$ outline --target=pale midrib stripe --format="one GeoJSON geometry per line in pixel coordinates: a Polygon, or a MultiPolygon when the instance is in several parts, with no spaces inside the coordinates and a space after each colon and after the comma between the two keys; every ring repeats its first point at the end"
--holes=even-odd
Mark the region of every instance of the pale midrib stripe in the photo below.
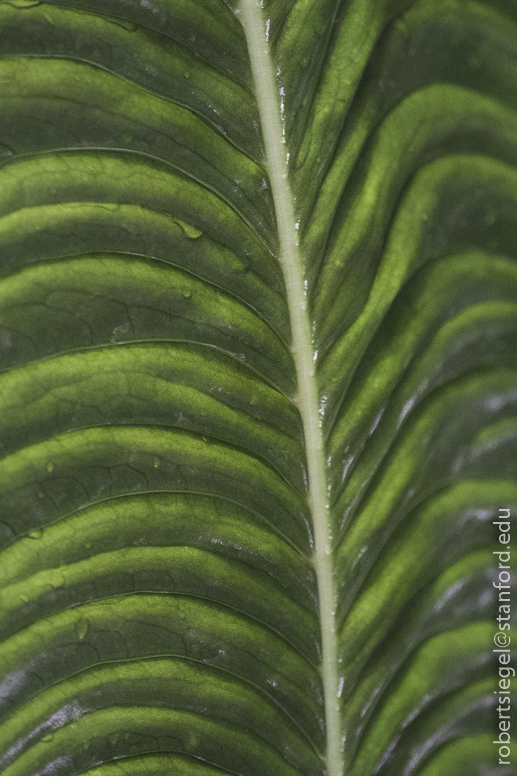
{"type": "Polygon", "coordinates": [[[331,565],[331,546],[329,516],[326,492],[325,460],[322,434],[319,419],[319,407],[317,385],[314,373],[314,354],[305,288],[303,268],[298,243],[293,204],[287,176],[287,150],[283,137],[279,100],[266,34],[265,26],[258,0],[241,0],[240,17],[246,35],[265,145],[267,168],[271,183],[278,225],[281,261],[286,284],[292,331],[292,349],[298,380],[297,404],[303,421],[310,487],[309,495],[315,534],[315,551],[313,560],[318,582],[322,644],[322,676],[324,689],[327,732],[327,766],[329,776],[342,776],[343,762],[341,749],[338,698],[337,649],[335,626],[335,601],[331,565]]]}

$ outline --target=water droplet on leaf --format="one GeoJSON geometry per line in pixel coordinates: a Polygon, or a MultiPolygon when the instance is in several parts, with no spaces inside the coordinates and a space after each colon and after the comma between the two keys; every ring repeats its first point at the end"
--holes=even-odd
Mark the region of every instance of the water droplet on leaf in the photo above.
{"type": "Polygon", "coordinates": [[[184,233],[188,238],[192,239],[196,239],[202,235],[202,232],[198,229],[191,225],[187,224],[183,222],[179,222],[179,226],[180,225],[184,233]]]}
{"type": "Polygon", "coordinates": [[[87,619],[80,619],[76,625],[76,632],[80,640],[84,639],[87,633],[89,625],[87,619]]]}

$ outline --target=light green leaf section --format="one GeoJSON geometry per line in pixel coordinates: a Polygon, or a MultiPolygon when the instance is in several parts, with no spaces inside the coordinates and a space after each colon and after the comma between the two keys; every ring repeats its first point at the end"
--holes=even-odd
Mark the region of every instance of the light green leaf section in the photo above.
{"type": "Polygon", "coordinates": [[[499,550],[497,517],[517,514],[517,10],[506,0],[224,0],[0,0],[0,771],[8,776],[447,776],[517,774],[514,752],[507,767],[497,763],[497,664],[492,650],[498,615],[510,616],[497,588],[499,550]]]}

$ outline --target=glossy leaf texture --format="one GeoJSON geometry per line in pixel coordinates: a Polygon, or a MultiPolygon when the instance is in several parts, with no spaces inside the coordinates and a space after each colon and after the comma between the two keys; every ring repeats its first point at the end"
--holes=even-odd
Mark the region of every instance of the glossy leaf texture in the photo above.
{"type": "Polygon", "coordinates": [[[0,0],[0,771],[7,776],[156,776],[167,773],[185,776],[438,776],[515,774],[517,765],[498,766],[495,656],[498,509],[517,511],[517,6],[508,0],[265,0],[256,30],[244,30],[242,8],[219,0],[0,0]],[[281,119],[285,178],[296,214],[291,225],[303,266],[313,368],[301,373],[291,324],[294,299],[287,280],[278,205],[260,100],[261,83],[248,48],[251,33],[267,46],[281,119]],[[315,556],[316,514],[309,460],[324,464],[333,599],[325,598],[315,556]],[[322,446],[309,450],[299,387],[316,382],[322,446]],[[334,611],[335,651],[323,652],[323,609],[334,611]],[[338,710],[339,740],[329,741],[328,698],[338,710]],[[322,668],[333,661],[337,684],[329,687],[322,668]]]}

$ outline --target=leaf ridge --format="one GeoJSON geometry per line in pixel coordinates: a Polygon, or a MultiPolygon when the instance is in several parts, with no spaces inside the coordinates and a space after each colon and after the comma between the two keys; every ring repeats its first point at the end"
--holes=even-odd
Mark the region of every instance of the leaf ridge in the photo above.
{"type": "Polygon", "coordinates": [[[322,672],[327,732],[327,765],[329,776],[341,776],[343,768],[338,698],[337,649],[335,626],[335,594],[330,562],[331,540],[322,437],[312,341],[307,305],[307,297],[297,233],[292,196],[287,179],[287,164],[290,156],[286,150],[280,109],[264,23],[259,5],[253,0],[241,0],[240,13],[247,40],[266,152],[266,165],[270,178],[277,219],[280,260],[284,276],[291,322],[293,355],[298,381],[297,403],[304,428],[309,484],[308,498],[311,507],[314,538],[313,564],[317,575],[319,592],[322,648],[322,672]]]}

